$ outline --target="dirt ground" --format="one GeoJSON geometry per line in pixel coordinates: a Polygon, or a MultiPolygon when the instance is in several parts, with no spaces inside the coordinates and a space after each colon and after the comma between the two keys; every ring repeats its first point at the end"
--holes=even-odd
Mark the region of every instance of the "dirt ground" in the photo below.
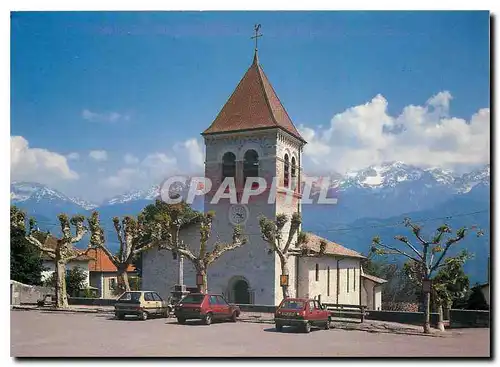
{"type": "Polygon", "coordinates": [[[240,322],[236,323],[216,323],[206,326],[193,321],[185,325],[177,324],[175,318],[140,321],[132,318],[122,321],[116,320],[109,314],[63,313],[36,311],[22,311],[12,310],[11,315],[11,357],[66,357],[95,356],[126,357],[130,356],[195,357],[271,357],[337,356],[350,357],[488,357],[490,353],[490,329],[465,329],[449,331],[442,337],[435,337],[334,329],[328,330],[315,329],[308,335],[289,328],[278,334],[272,324],[240,322]]]}

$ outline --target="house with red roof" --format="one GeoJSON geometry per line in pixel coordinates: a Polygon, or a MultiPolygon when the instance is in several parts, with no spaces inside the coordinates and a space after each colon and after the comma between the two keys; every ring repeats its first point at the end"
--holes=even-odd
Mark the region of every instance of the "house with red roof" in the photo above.
{"type": "MultiPolygon", "coordinates": [[[[98,290],[98,297],[108,299],[116,298],[120,294],[117,294],[117,281],[118,275],[117,268],[101,248],[97,248],[95,249],[90,249],[87,254],[90,258],[89,263],[89,273],[90,285],[98,290]]],[[[137,273],[136,269],[133,265],[129,265],[127,269],[127,273],[130,283],[134,283],[134,278],[137,278],[137,273]]]]}

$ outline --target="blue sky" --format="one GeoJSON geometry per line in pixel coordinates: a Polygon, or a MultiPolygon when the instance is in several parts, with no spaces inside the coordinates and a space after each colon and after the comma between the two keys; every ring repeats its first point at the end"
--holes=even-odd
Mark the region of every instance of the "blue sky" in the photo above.
{"type": "MultiPolygon", "coordinates": [[[[384,140],[378,137],[380,122],[420,126],[412,136],[428,141],[430,153],[425,159],[433,164],[452,167],[485,163],[490,159],[483,146],[472,153],[464,150],[489,138],[489,17],[488,12],[104,12],[11,13],[11,133],[20,152],[11,161],[11,178],[47,183],[70,194],[96,200],[158,181],[151,171],[168,172],[183,168],[196,172],[202,160],[202,141],[199,134],[212,122],[250,64],[253,56],[253,23],[261,23],[263,36],[259,43],[260,62],[292,119],[308,139],[307,164],[311,171],[323,166],[323,160],[334,154],[341,162],[327,169],[341,171],[390,159],[404,160],[417,165],[426,165],[423,157],[418,161],[401,153],[405,142],[412,140],[409,132],[404,138],[384,140]],[[424,124],[445,126],[447,134],[430,135],[424,124]],[[359,141],[357,146],[347,146],[339,138],[354,134],[359,141]],[[373,161],[373,151],[383,152],[373,161]],[[441,158],[442,150],[447,150],[447,159],[441,158]],[[464,133],[472,139],[464,142],[464,133]]],[[[420,152],[423,145],[417,145],[411,151],[420,152]]]]}

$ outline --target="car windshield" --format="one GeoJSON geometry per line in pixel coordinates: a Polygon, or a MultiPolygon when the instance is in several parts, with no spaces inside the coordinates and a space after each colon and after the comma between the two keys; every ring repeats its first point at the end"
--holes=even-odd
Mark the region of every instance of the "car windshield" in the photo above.
{"type": "Polygon", "coordinates": [[[124,301],[138,301],[140,298],[141,293],[139,292],[125,292],[119,299],[119,300],[124,301]]]}
{"type": "Polygon", "coordinates": [[[305,304],[303,301],[293,300],[288,300],[284,302],[283,303],[281,307],[283,309],[289,309],[300,310],[304,309],[305,304]]]}
{"type": "Polygon", "coordinates": [[[200,294],[198,295],[189,295],[185,297],[181,300],[181,303],[194,304],[201,304],[204,298],[204,295],[200,294]]]}

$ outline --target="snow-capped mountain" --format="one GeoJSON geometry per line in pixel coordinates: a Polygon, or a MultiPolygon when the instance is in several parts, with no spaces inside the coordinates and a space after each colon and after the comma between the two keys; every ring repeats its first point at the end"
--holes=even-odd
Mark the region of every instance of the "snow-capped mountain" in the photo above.
{"type": "Polygon", "coordinates": [[[153,201],[158,197],[160,192],[160,188],[157,184],[148,189],[140,190],[135,190],[119,195],[113,197],[105,202],[103,205],[111,205],[127,203],[127,202],[141,200],[149,200],[153,201]]]}
{"type": "Polygon", "coordinates": [[[427,187],[439,186],[448,188],[455,193],[466,193],[478,183],[489,185],[490,179],[490,165],[488,164],[483,167],[462,175],[457,175],[453,171],[440,168],[434,168],[424,169],[400,162],[390,162],[378,166],[373,165],[363,169],[350,171],[342,178],[337,180],[333,183],[341,190],[347,190],[354,187],[368,189],[379,189],[393,188],[403,183],[414,182],[418,181],[427,187]]]}
{"type": "MultiPolygon", "coordinates": [[[[396,215],[405,211],[424,210],[443,202],[453,196],[467,194],[474,188],[475,193],[481,189],[489,192],[490,176],[490,164],[459,176],[451,171],[438,168],[423,169],[400,162],[391,162],[350,172],[344,175],[332,174],[331,188],[336,190],[335,196],[338,200],[338,207],[330,211],[333,216],[348,222],[360,218],[374,215],[381,218],[396,215]]],[[[26,182],[12,182],[11,187],[11,203],[31,210],[44,215],[65,210],[69,213],[84,212],[94,209],[99,210],[103,215],[112,215],[135,214],[159,196],[160,188],[157,184],[146,189],[130,191],[113,197],[98,205],[81,198],[69,197],[59,191],[38,183],[26,182]]],[[[198,210],[202,208],[202,200],[194,205],[198,210]]],[[[303,208],[307,211],[312,208],[303,208]]]]}
{"type": "Polygon", "coordinates": [[[29,182],[11,182],[11,200],[13,203],[26,201],[29,200],[33,200],[39,202],[43,200],[50,201],[56,200],[71,201],[67,196],[56,190],[41,184],[29,182]]]}
{"type": "Polygon", "coordinates": [[[55,222],[58,214],[62,213],[66,213],[70,215],[77,214],[86,214],[88,209],[97,208],[96,204],[83,200],[69,197],[59,191],[42,184],[30,182],[11,182],[11,203],[25,210],[29,215],[34,216],[39,220],[55,222]]]}
{"type": "Polygon", "coordinates": [[[28,182],[11,182],[11,203],[19,203],[27,201],[42,202],[65,201],[73,203],[87,210],[89,210],[98,207],[98,205],[89,201],[75,197],[69,197],[59,191],[38,183],[28,182]]]}
{"type": "Polygon", "coordinates": [[[91,210],[97,208],[98,206],[99,205],[80,198],[78,197],[70,197],[69,199],[76,204],[82,207],[87,210],[91,210]]]}
{"type": "Polygon", "coordinates": [[[459,193],[466,193],[470,191],[475,187],[479,185],[480,186],[490,186],[490,165],[488,164],[481,168],[470,172],[463,175],[457,179],[455,184],[459,193]]]}
{"type": "Polygon", "coordinates": [[[345,189],[354,186],[362,188],[371,188],[394,187],[402,182],[419,180],[423,178],[428,178],[430,179],[434,177],[431,173],[416,167],[405,164],[401,162],[392,162],[377,166],[373,165],[364,169],[353,171],[349,171],[339,183],[340,188],[345,189]]]}

